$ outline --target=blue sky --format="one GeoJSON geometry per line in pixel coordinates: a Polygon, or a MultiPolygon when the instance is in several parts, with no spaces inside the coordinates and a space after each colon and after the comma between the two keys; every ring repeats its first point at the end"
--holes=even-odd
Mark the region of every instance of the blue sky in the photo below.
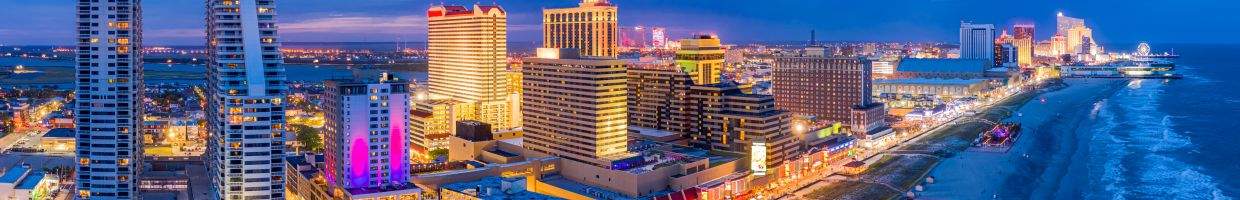
{"type": "MultiPolygon", "coordinates": [[[[729,42],[807,40],[809,29],[816,29],[820,39],[836,41],[955,41],[958,24],[961,20],[995,24],[1007,28],[1018,22],[1031,22],[1037,25],[1038,37],[1045,38],[1052,34],[1055,13],[1061,11],[1068,15],[1085,19],[1099,41],[1106,43],[1129,43],[1140,41],[1159,43],[1240,43],[1240,1],[1220,0],[903,0],[613,0],[620,8],[622,26],[642,25],[667,27],[672,37],[683,37],[696,33],[716,33],[729,42]]],[[[425,10],[430,4],[446,3],[451,4],[496,3],[509,10],[510,41],[538,41],[540,32],[539,22],[540,8],[576,6],[574,0],[497,0],[485,1],[437,0],[282,0],[278,2],[282,34],[285,41],[301,42],[348,41],[425,41],[425,10]]],[[[1,0],[0,19],[0,44],[72,44],[75,0],[1,0]]],[[[143,0],[146,42],[150,44],[195,45],[202,43],[203,0],[143,0]]]]}

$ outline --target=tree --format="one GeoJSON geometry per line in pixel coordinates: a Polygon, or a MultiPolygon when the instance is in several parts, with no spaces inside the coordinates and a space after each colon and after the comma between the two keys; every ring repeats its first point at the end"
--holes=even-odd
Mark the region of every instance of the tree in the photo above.
{"type": "Polygon", "coordinates": [[[440,156],[447,156],[448,154],[449,153],[447,148],[438,148],[440,149],[435,149],[428,152],[431,158],[437,158],[440,156]]]}
{"type": "Polygon", "coordinates": [[[304,125],[294,124],[290,126],[293,130],[296,137],[297,141],[302,144],[304,150],[316,153],[323,153],[323,146],[322,139],[319,135],[319,131],[317,129],[304,125]]]}

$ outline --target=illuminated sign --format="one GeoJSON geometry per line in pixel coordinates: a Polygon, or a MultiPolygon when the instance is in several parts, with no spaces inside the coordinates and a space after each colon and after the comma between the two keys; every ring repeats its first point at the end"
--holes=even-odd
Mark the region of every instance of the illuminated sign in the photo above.
{"type": "Polygon", "coordinates": [[[754,175],[759,175],[757,176],[765,175],[767,170],[766,163],[765,164],[767,147],[766,147],[765,143],[753,142],[751,149],[751,161],[750,165],[754,175]]]}
{"type": "Polygon", "coordinates": [[[818,138],[825,138],[830,136],[834,134],[840,133],[840,132],[842,128],[842,124],[838,122],[837,122],[832,125],[832,126],[822,129],[820,129],[817,133],[818,138]]]}

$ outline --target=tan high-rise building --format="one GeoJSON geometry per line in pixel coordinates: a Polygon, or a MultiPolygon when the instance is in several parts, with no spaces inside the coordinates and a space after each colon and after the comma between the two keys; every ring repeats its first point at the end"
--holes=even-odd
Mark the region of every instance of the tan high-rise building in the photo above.
{"type": "Polygon", "coordinates": [[[651,63],[631,63],[627,70],[629,128],[639,131],[646,129],[653,129],[672,132],[679,134],[686,134],[690,132],[690,128],[694,125],[690,109],[689,91],[694,82],[690,76],[672,63],[655,61],[651,63]]]}
{"type": "Polygon", "coordinates": [[[692,112],[695,117],[692,133],[688,136],[691,146],[708,149],[752,153],[765,153],[759,157],[765,160],[755,160],[750,164],[765,164],[764,168],[751,168],[756,173],[765,173],[765,169],[780,165],[798,149],[793,143],[790,126],[790,113],[776,107],[776,99],[770,95],[746,94],[734,85],[724,83],[721,84],[695,85],[691,87],[690,98],[692,102],[692,112]],[[754,151],[755,146],[762,146],[765,150],[754,151]]]}
{"type": "Polygon", "coordinates": [[[523,97],[522,102],[524,130],[524,147],[533,151],[584,163],[589,163],[599,166],[608,166],[613,159],[627,154],[626,63],[622,60],[580,57],[574,49],[562,49],[540,48],[536,58],[525,58],[523,68],[523,97]]]}
{"type": "Polygon", "coordinates": [[[685,142],[674,142],[699,148],[752,153],[754,145],[766,147],[759,163],[765,163],[762,168],[779,165],[797,150],[789,129],[790,114],[775,107],[776,100],[770,95],[747,94],[737,86],[729,83],[703,84],[695,84],[690,75],[671,63],[631,63],[628,67],[629,132],[662,131],[673,133],[683,137],[685,142]]]}
{"type": "Polygon", "coordinates": [[[510,96],[507,73],[507,36],[506,13],[501,7],[493,5],[474,5],[471,9],[464,6],[442,5],[432,7],[427,11],[428,22],[429,89],[433,99],[449,98],[463,102],[475,104],[476,120],[489,124],[495,129],[507,129],[513,127],[509,122],[511,117],[510,96]]]}
{"type": "Polygon", "coordinates": [[[1034,39],[1035,27],[1031,24],[1018,24],[1013,27],[1013,32],[1014,38],[1013,43],[1017,49],[1017,59],[1018,65],[1022,68],[1031,68],[1033,63],[1034,39]]]}
{"type": "Polygon", "coordinates": [[[1092,37],[1092,29],[1082,26],[1078,26],[1069,29],[1065,34],[1066,40],[1066,54],[1090,53],[1090,52],[1083,50],[1089,48],[1089,41],[1092,37]]]}
{"type": "Polygon", "coordinates": [[[795,115],[806,116],[812,116],[819,121],[829,123],[849,123],[851,119],[850,114],[852,107],[871,104],[872,84],[872,62],[863,58],[838,58],[828,57],[821,53],[821,47],[812,47],[807,49],[806,54],[775,58],[775,66],[772,72],[772,93],[775,97],[776,104],[780,109],[789,111],[795,115]]]}
{"type": "Polygon", "coordinates": [[[725,52],[718,37],[709,35],[703,35],[692,38],[680,40],[681,48],[677,50],[675,59],[677,64],[682,70],[690,75],[696,84],[712,84],[719,83],[723,67],[725,52]]]}
{"type": "Polygon", "coordinates": [[[583,0],[578,7],[546,9],[543,10],[543,48],[570,48],[579,49],[582,56],[609,57],[616,57],[618,53],[617,20],[617,7],[606,0],[583,0]]]}
{"type": "Polygon", "coordinates": [[[476,118],[474,104],[461,102],[451,99],[431,99],[416,101],[416,104],[410,113],[409,127],[411,144],[414,156],[425,156],[414,160],[421,161],[425,161],[432,158],[426,157],[431,150],[447,148],[447,138],[454,132],[453,127],[456,122],[476,118]]]}
{"type": "Polygon", "coordinates": [[[1050,39],[1051,45],[1051,51],[1050,51],[1053,56],[1057,57],[1064,54],[1069,54],[1068,47],[1069,46],[1067,40],[1065,36],[1060,34],[1056,34],[1050,39]]]}

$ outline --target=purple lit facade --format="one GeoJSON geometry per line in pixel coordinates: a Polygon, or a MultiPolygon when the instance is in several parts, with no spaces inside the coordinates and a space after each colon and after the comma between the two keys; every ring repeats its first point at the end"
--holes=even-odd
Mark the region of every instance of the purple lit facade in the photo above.
{"type": "Polygon", "coordinates": [[[408,167],[410,163],[407,153],[410,147],[406,126],[409,115],[409,83],[401,81],[381,80],[372,81],[350,80],[328,80],[326,84],[327,96],[324,103],[326,109],[325,138],[325,176],[332,187],[349,190],[406,185],[409,179],[408,167]]]}

